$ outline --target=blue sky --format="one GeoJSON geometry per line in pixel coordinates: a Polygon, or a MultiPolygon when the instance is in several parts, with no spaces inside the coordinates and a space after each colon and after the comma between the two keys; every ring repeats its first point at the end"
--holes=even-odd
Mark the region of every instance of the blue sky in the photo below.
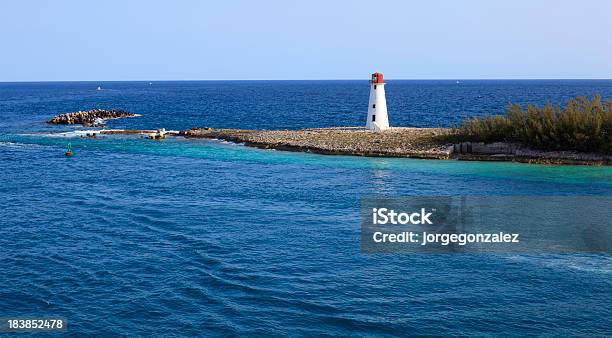
{"type": "Polygon", "coordinates": [[[440,1],[324,0],[290,1],[246,0],[202,1],[114,1],[20,0],[0,2],[0,81],[119,80],[288,79],[364,79],[374,70],[383,71],[388,78],[419,79],[515,78],[612,78],[612,1],[516,0],[501,1],[455,0],[440,1]]]}

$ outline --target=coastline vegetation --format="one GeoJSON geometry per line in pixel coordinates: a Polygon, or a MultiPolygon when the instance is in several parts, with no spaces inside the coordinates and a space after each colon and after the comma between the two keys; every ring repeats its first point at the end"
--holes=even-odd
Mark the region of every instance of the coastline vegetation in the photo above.
{"type": "Polygon", "coordinates": [[[543,107],[529,105],[525,111],[520,105],[514,104],[510,105],[505,114],[471,119],[466,121],[456,129],[454,136],[463,141],[498,142],[515,142],[536,148],[548,150],[573,150],[587,152],[612,153],[612,101],[602,102],[600,95],[590,100],[586,97],[578,97],[569,101],[563,110],[560,105],[553,106],[550,102],[543,107]]]}

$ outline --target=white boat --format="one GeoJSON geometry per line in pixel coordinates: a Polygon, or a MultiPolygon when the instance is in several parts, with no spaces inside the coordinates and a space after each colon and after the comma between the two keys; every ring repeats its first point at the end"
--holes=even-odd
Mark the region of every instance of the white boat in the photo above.
{"type": "Polygon", "coordinates": [[[102,89],[99,85],[97,88],[98,91],[101,91],[102,89]]]}

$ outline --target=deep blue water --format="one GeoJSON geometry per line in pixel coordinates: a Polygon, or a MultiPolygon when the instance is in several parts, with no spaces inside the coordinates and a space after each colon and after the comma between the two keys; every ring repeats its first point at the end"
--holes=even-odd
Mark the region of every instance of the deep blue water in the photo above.
{"type": "MultiPolygon", "coordinates": [[[[458,195],[612,195],[612,169],[608,167],[551,166],[508,163],[443,161],[328,156],[254,149],[215,141],[172,139],[157,142],[134,138],[81,139],[54,134],[80,128],[45,125],[43,121],[58,113],[95,107],[124,109],[144,115],[138,118],[109,121],[109,127],[182,129],[198,126],[250,128],[297,128],[363,124],[368,98],[367,81],[231,81],[223,82],[0,83],[0,316],[53,315],[67,317],[71,335],[169,335],[190,336],[213,335],[482,335],[612,335],[612,260],[609,255],[366,255],[359,252],[359,198],[363,196],[458,195]],[[68,141],[74,145],[76,156],[70,159],[62,156],[68,141]]],[[[388,81],[387,92],[391,125],[449,126],[468,116],[502,113],[508,102],[526,103],[565,102],[573,96],[598,94],[612,99],[612,81],[542,81],[388,81]]]]}

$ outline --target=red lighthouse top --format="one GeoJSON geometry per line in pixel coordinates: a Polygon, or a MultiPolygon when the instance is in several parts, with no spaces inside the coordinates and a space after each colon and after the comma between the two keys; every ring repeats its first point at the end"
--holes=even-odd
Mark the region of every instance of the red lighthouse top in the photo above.
{"type": "Polygon", "coordinates": [[[383,75],[382,73],[376,72],[377,73],[373,73],[371,79],[371,83],[376,84],[384,84],[384,80],[383,75]]]}

